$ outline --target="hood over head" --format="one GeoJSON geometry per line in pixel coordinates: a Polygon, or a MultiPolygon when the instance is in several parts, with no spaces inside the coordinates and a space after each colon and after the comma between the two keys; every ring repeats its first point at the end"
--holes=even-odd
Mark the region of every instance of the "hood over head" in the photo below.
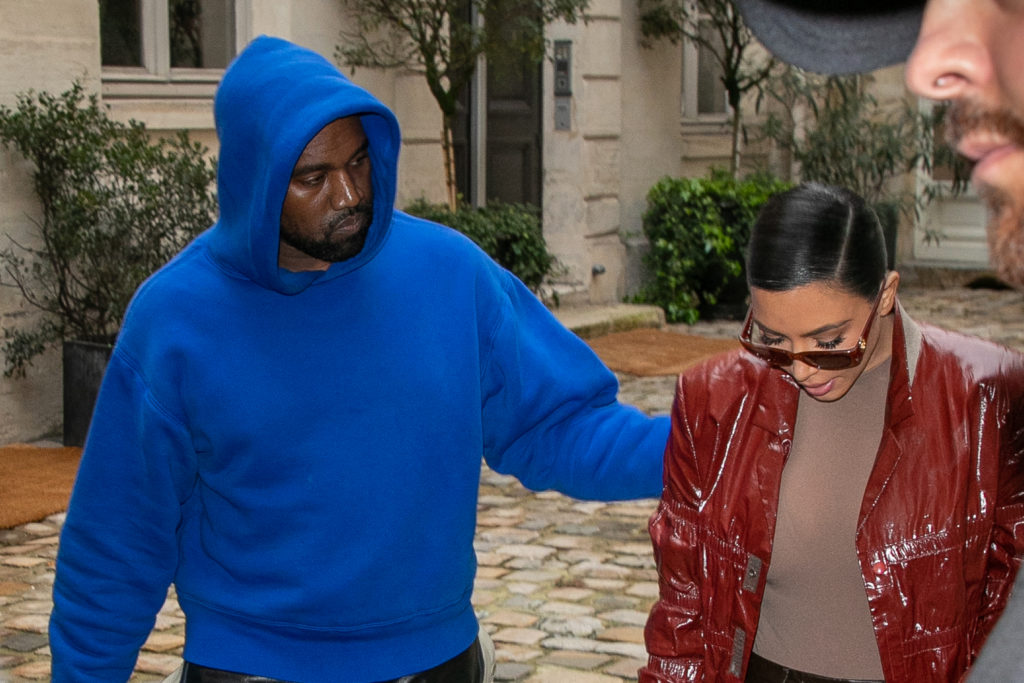
{"type": "Polygon", "coordinates": [[[263,287],[287,294],[298,293],[317,281],[349,273],[371,260],[386,240],[393,213],[400,134],[398,123],[392,112],[367,91],[354,84],[322,55],[279,38],[262,36],[254,40],[230,63],[215,96],[216,129],[220,143],[218,170],[219,219],[207,237],[215,258],[263,287]],[[332,264],[327,271],[291,272],[278,267],[281,210],[295,163],[310,140],[325,126],[335,120],[358,114],[369,142],[373,192],[373,219],[362,251],[350,259],[332,264]]]}

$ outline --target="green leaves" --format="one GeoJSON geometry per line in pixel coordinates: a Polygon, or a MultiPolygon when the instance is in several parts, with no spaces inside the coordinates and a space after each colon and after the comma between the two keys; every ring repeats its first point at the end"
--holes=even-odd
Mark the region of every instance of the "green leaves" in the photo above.
{"type": "Polygon", "coordinates": [[[492,201],[486,207],[478,208],[462,204],[453,212],[445,205],[431,204],[420,198],[405,208],[408,213],[448,226],[466,235],[498,263],[513,273],[531,289],[536,292],[545,278],[556,267],[556,260],[547,250],[542,231],[538,210],[533,206],[492,201]]]}
{"type": "Polygon", "coordinates": [[[662,306],[670,322],[694,323],[718,304],[743,304],[747,291],[745,279],[744,254],[752,225],[762,204],[773,194],[788,188],[786,183],[766,175],[753,176],[737,181],[721,170],[712,172],[707,179],[662,177],[648,192],[648,208],[643,217],[643,225],[651,248],[645,258],[650,270],[650,281],[634,299],[662,306]]]}
{"type": "Polygon", "coordinates": [[[81,84],[77,83],[60,95],[30,92],[20,95],[14,108],[0,107],[0,144],[17,151],[34,165],[33,180],[43,217],[36,223],[38,239],[31,244],[19,244],[8,234],[8,243],[0,252],[0,285],[18,288],[25,302],[47,314],[33,324],[4,330],[5,376],[23,376],[32,359],[50,345],[66,339],[114,339],[129,300],[140,283],[213,222],[216,214],[215,165],[201,145],[191,142],[185,133],[155,143],[140,122],[121,123],[111,119],[95,95],[86,95],[81,84]]]}

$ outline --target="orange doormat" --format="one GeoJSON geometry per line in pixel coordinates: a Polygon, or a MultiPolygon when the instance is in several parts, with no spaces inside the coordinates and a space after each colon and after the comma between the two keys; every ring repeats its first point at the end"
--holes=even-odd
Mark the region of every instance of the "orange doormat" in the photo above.
{"type": "Polygon", "coordinates": [[[41,447],[24,444],[14,444],[0,447],[0,530],[40,520],[52,514],[66,510],[82,450],[77,447],[41,447]]]}
{"type": "Polygon", "coordinates": [[[677,375],[688,367],[709,356],[740,347],[736,339],[708,338],[648,328],[641,328],[628,331],[613,333],[588,340],[588,343],[611,370],[641,376],[677,375]]]}

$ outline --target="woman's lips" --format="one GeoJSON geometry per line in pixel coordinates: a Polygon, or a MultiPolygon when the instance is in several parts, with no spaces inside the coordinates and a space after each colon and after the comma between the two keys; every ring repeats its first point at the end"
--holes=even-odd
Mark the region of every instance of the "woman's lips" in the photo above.
{"type": "Polygon", "coordinates": [[[804,384],[800,386],[810,395],[814,397],[820,397],[830,392],[835,384],[835,380],[834,378],[824,383],[817,385],[810,385],[804,384]]]}

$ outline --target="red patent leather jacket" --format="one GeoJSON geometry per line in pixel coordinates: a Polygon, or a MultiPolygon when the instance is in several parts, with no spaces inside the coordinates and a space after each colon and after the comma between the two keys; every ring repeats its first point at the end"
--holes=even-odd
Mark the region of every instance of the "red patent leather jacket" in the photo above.
{"type": "MultiPolygon", "coordinates": [[[[1024,548],[1024,355],[978,339],[914,323],[900,309],[894,326],[893,353],[883,436],[861,505],[856,546],[886,682],[916,683],[961,680],[1004,606],[1024,548]]],[[[640,671],[640,682],[743,680],[754,639],[771,554],[782,470],[790,449],[799,389],[788,375],[739,350],[710,360],[680,376],[673,411],[672,430],[666,452],[663,497],[649,524],[659,573],[660,597],[644,630],[650,663],[640,671]]]]}

